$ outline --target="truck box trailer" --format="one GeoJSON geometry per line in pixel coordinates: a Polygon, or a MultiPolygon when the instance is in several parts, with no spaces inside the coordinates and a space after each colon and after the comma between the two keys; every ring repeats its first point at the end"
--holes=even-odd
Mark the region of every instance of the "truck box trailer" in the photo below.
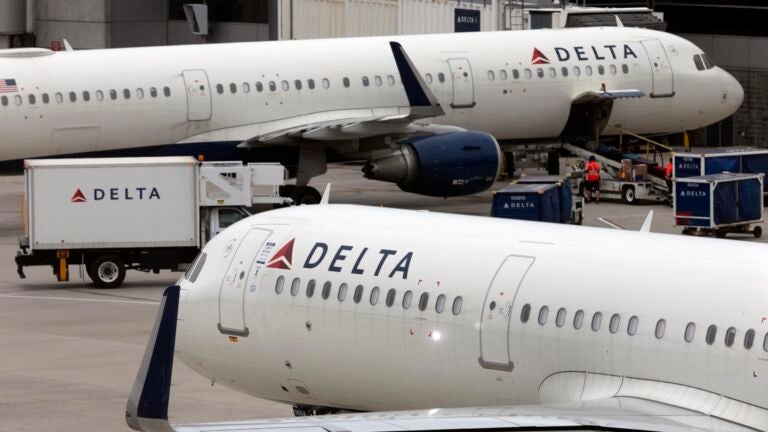
{"type": "Polygon", "coordinates": [[[69,280],[69,264],[82,265],[96,286],[108,288],[119,286],[123,281],[127,269],[158,272],[163,269],[182,271],[192,262],[203,245],[225,227],[249,215],[246,208],[254,204],[284,204],[291,201],[279,196],[279,188],[287,178],[287,171],[279,164],[201,163],[190,157],[148,157],[136,158],[30,160],[25,162],[25,199],[23,211],[25,230],[16,259],[19,276],[25,277],[23,267],[35,265],[50,265],[59,281],[69,280]]]}

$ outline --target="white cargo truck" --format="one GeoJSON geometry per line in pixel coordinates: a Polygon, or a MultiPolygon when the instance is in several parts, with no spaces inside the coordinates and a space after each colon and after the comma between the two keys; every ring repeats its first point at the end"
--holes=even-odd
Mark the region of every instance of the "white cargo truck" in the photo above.
{"type": "Polygon", "coordinates": [[[288,178],[288,171],[280,164],[253,164],[243,165],[239,162],[201,163],[190,157],[152,157],[140,158],[30,160],[25,162],[25,198],[22,211],[25,231],[16,260],[19,276],[24,278],[24,266],[50,265],[59,282],[69,280],[69,265],[80,265],[97,287],[112,288],[121,285],[128,269],[157,272],[164,269],[184,271],[208,240],[233,223],[249,215],[246,208],[257,204],[274,205],[290,205],[291,199],[280,197],[279,190],[288,178]]]}

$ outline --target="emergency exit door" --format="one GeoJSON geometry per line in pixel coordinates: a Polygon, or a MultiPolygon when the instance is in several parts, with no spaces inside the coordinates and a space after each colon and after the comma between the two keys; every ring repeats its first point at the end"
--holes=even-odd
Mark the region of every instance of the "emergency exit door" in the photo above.
{"type": "Polygon", "coordinates": [[[508,256],[498,269],[487,292],[482,314],[480,333],[480,354],[479,362],[483,368],[507,371],[511,371],[514,365],[511,359],[509,335],[512,312],[516,295],[534,261],[534,257],[516,256],[508,256]]]}
{"type": "Polygon", "coordinates": [[[455,109],[460,108],[470,108],[475,106],[474,95],[474,85],[471,67],[468,59],[464,58],[458,58],[456,59],[448,59],[448,62],[452,79],[453,95],[451,107],[455,109]]]}
{"type": "Polygon", "coordinates": [[[219,302],[219,329],[221,333],[247,337],[249,333],[245,320],[245,295],[249,277],[256,277],[249,274],[251,266],[263,244],[272,232],[270,230],[254,228],[249,231],[239,244],[234,238],[224,249],[225,255],[229,249],[231,260],[220,289],[219,302]]]}
{"type": "Polygon", "coordinates": [[[642,44],[648,56],[652,70],[653,87],[650,96],[657,98],[675,96],[673,71],[665,49],[659,40],[644,40],[642,44]]]}
{"type": "Polygon", "coordinates": [[[212,107],[211,109],[212,99],[209,82],[207,74],[204,70],[185,70],[183,74],[186,90],[188,110],[188,121],[203,121],[211,119],[212,107]]]}

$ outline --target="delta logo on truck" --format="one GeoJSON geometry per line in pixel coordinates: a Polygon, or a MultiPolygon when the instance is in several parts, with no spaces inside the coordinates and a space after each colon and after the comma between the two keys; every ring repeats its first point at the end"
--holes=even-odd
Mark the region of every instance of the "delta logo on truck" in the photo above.
{"type": "MultiPolygon", "coordinates": [[[[156,200],[162,199],[156,187],[136,187],[134,188],[93,188],[91,195],[91,201],[103,201],[156,200]]],[[[76,188],[71,198],[71,203],[81,203],[88,202],[86,195],[82,192],[81,188],[76,188]]]]}

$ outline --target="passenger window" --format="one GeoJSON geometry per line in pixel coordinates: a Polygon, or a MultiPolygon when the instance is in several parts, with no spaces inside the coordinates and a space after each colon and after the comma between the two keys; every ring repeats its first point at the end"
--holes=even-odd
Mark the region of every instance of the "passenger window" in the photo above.
{"type": "Polygon", "coordinates": [[[362,79],[362,83],[364,87],[368,87],[370,83],[369,80],[369,78],[367,76],[363,76],[362,79]]]}
{"type": "Polygon", "coordinates": [[[353,297],[353,299],[354,303],[358,304],[362,300],[364,288],[362,285],[357,285],[353,297]]]}
{"type": "Polygon", "coordinates": [[[387,76],[387,81],[388,85],[393,86],[395,85],[395,80],[394,76],[390,75],[387,76]]]}
{"type": "Polygon", "coordinates": [[[77,100],[77,94],[74,92],[69,92],[69,100],[72,102],[76,102],[77,100]]]}
{"type": "Polygon", "coordinates": [[[454,315],[458,315],[461,311],[463,300],[461,296],[457,296],[454,300],[452,308],[452,312],[454,315]]]}
{"type": "Polygon", "coordinates": [[[604,75],[605,71],[605,69],[603,65],[598,65],[597,70],[599,75],[604,75]]]}
{"type": "Polygon", "coordinates": [[[566,319],[567,312],[565,308],[560,308],[557,313],[556,316],[556,326],[559,328],[563,327],[565,323],[566,319]]]}
{"type": "Polygon", "coordinates": [[[322,87],[325,89],[329,89],[330,85],[330,81],[326,78],[325,77],[322,81],[322,87]]]}
{"type": "Polygon", "coordinates": [[[567,67],[562,67],[561,69],[561,73],[563,77],[568,77],[569,73],[569,71],[567,67]]]}
{"type": "Polygon", "coordinates": [[[103,101],[104,97],[104,95],[103,91],[99,90],[98,90],[96,91],[95,92],[95,97],[97,101],[103,101]]]}
{"type": "Polygon", "coordinates": [[[633,336],[637,333],[639,322],[639,320],[637,316],[632,316],[629,321],[628,324],[627,331],[628,335],[633,336]]]}
{"type": "Polygon", "coordinates": [[[516,78],[516,80],[520,78],[520,74],[518,70],[517,69],[513,69],[512,71],[512,75],[515,80],[516,78]]]}
{"type": "Polygon", "coordinates": [[[19,95],[15,95],[14,98],[15,105],[19,106],[22,105],[22,97],[19,95]]]}
{"type": "Polygon", "coordinates": [[[581,74],[581,70],[579,66],[574,66],[573,70],[574,74],[574,76],[579,77],[581,74]]]}
{"type": "Polygon", "coordinates": [[[546,324],[548,317],[548,312],[549,310],[547,306],[542,306],[540,309],[538,317],[538,323],[542,326],[546,324]]]}
{"type": "Polygon", "coordinates": [[[171,89],[167,86],[163,88],[163,92],[165,97],[170,97],[171,95],[171,89]]]}
{"type": "Polygon", "coordinates": [[[596,332],[600,329],[601,325],[602,317],[602,313],[600,312],[596,312],[593,316],[592,320],[591,325],[592,330],[596,332]]]}
{"type": "Polygon", "coordinates": [[[224,88],[222,84],[218,84],[217,83],[216,88],[218,94],[223,94],[224,92],[224,88]]]}
{"type": "Polygon", "coordinates": [[[714,343],[716,336],[717,332],[717,328],[716,325],[710,325],[707,330],[705,342],[709,345],[711,345],[714,343]]]}
{"type": "Polygon", "coordinates": [[[624,64],[622,64],[622,71],[624,74],[628,74],[629,73],[629,69],[628,65],[624,64]]]}
{"type": "Polygon", "coordinates": [[[42,100],[44,104],[48,104],[50,101],[49,95],[47,93],[43,93],[42,96],[42,100]]]}
{"type": "Polygon", "coordinates": [[[137,98],[142,99],[143,99],[145,94],[144,95],[144,90],[141,88],[137,88],[136,91],[137,98]]]}
{"type": "Polygon", "coordinates": [[[339,302],[343,302],[345,299],[347,294],[348,288],[348,284],[346,283],[342,283],[339,288],[337,298],[339,302]]]}
{"type": "Polygon", "coordinates": [[[577,310],[576,314],[575,312],[574,320],[573,324],[575,329],[577,329],[577,330],[582,328],[584,318],[584,314],[583,310],[577,310]]]}
{"type": "Polygon", "coordinates": [[[158,94],[157,89],[154,87],[150,87],[150,95],[152,98],[156,98],[158,94]]]}
{"type": "Polygon", "coordinates": [[[543,78],[545,74],[543,68],[537,68],[537,74],[538,78],[543,78]]]}
{"type": "Polygon", "coordinates": [[[378,302],[379,298],[380,288],[376,286],[372,290],[369,299],[371,305],[376,305],[378,302]]]}
{"type": "Polygon", "coordinates": [[[617,73],[617,69],[615,65],[613,64],[612,63],[609,67],[609,72],[610,70],[611,75],[616,75],[617,73]]]}
{"type": "Polygon", "coordinates": [[[332,287],[332,283],[330,281],[326,281],[323,286],[322,293],[321,293],[323,300],[327,300],[330,296],[331,291],[332,287]]]}
{"type": "Polygon", "coordinates": [[[258,93],[262,92],[264,88],[262,83],[259,81],[255,83],[256,90],[258,93]]]}
{"type": "Polygon", "coordinates": [[[590,65],[586,65],[588,66],[585,66],[585,74],[588,76],[592,76],[593,72],[592,67],[590,65]]]}
{"type": "Polygon", "coordinates": [[[82,94],[83,100],[87,102],[88,101],[90,101],[90,93],[87,91],[83,91],[82,94]]]}
{"type": "Polygon", "coordinates": [[[297,296],[300,290],[300,279],[297,277],[293,279],[291,286],[290,292],[292,296],[297,296]]]}
{"type": "Polygon", "coordinates": [[[499,72],[499,76],[501,80],[507,80],[508,78],[508,74],[506,70],[500,70],[499,72]]]}
{"type": "Polygon", "coordinates": [[[313,79],[309,79],[307,80],[308,88],[311,90],[315,88],[315,81],[313,79]]]}
{"type": "Polygon", "coordinates": [[[229,86],[230,93],[235,94],[236,94],[237,90],[237,87],[235,83],[230,83],[229,86]]]}
{"type": "Polygon", "coordinates": [[[205,264],[207,256],[207,253],[202,253],[194,266],[194,268],[188,280],[193,283],[195,283],[202,269],[205,264]]]}
{"type": "Polygon", "coordinates": [[[435,310],[438,313],[442,313],[444,309],[446,301],[446,297],[444,294],[440,294],[436,299],[435,310]]]}
{"type": "Polygon", "coordinates": [[[524,75],[526,79],[531,79],[532,77],[532,73],[530,69],[526,68],[524,71],[524,75]]]}
{"type": "Polygon", "coordinates": [[[429,295],[429,293],[425,292],[421,294],[419,301],[419,310],[421,311],[425,311],[428,305],[429,295]]]}
{"type": "Polygon", "coordinates": [[[281,80],[281,87],[283,91],[289,91],[290,88],[289,83],[287,80],[283,80],[282,82],[281,80]]]}
{"type": "Polygon", "coordinates": [[[343,86],[348,88],[349,86],[350,88],[350,81],[348,77],[344,77],[343,80],[343,86]]]}
{"type": "Polygon", "coordinates": [[[374,82],[376,86],[382,86],[383,82],[382,77],[377,75],[377,76],[374,77],[374,82]]]}
{"type": "Polygon", "coordinates": [[[1,97],[0,98],[0,103],[4,106],[8,106],[8,100],[7,96],[3,96],[1,97]]]}
{"type": "Polygon", "coordinates": [[[763,350],[766,352],[768,352],[768,333],[766,333],[764,337],[763,346],[763,350]]]}
{"type": "Polygon", "coordinates": [[[751,349],[754,343],[755,336],[755,332],[753,329],[749,329],[745,334],[744,341],[744,346],[747,350],[751,349]]]}
{"type": "Polygon", "coordinates": [[[274,81],[270,81],[269,84],[269,89],[271,92],[275,92],[276,90],[276,83],[274,81]]]}
{"type": "Polygon", "coordinates": [[[733,327],[729,327],[726,332],[725,339],[725,343],[726,347],[730,347],[734,345],[736,334],[736,329],[733,327]]]}
{"type": "Polygon", "coordinates": [[[693,341],[695,334],[695,323],[693,322],[689,322],[686,327],[685,329],[684,338],[686,342],[690,343],[693,341]]]}
{"type": "Polygon", "coordinates": [[[666,320],[662,319],[661,319],[656,322],[658,323],[657,324],[655,330],[655,337],[658,339],[662,339],[665,333],[666,324],[666,320]]]}
{"type": "Polygon", "coordinates": [[[550,78],[555,78],[556,76],[556,69],[552,67],[550,67],[549,70],[549,74],[550,78]]]}
{"type": "Polygon", "coordinates": [[[413,294],[412,291],[408,290],[404,294],[402,302],[402,307],[407,310],[411,307],[413,294]]]}
{"type": "Polygon", "coordinates": [[[276,294],[280,294],[283,292],[285,279],[284,276],[279,276],[277,280],[276,281],[275,290],[276,294]]]}
{"type": "Polygon", "coordinates": [[[29,94],[28,96],[28,100],[30,105],[35,105],[36,101],[36,96],[33,94],[29,94]]]}
{"type": "Polygon", "coordinates": [[[313,279],[308,282],[308,283],[306,291],[306,296],[309,298],[313,297],[315,291],[316,285],[316,281],[313,279]]]}
{"type": "Polygon", "coordinates": [[[620,315],[618,314],[613,314],[610,321],[609,325],[609,329],[610,333],[615,334],[619,330],[620,324],[620,315]]]}
{"type": "Polygon", "coordinates": [[[521,314],[520,319],[522,323],[527,323],[530,317],[531,308],[531,304],[525,304],[521,310],[521,314]]]}
{"type": "Polygon", "coordinates": [[[493,71],[489,70],[488,73],[488,80],[490,81],[494,81],[495,79],[495,73],[493,71]]]}
{"type": "Polygon", "coordinates": [[[244,93],[250,93],[251,87],[249,83],[247,82],[243,82],[241,87],[242,87],[243,94],[244,93]]]}
{"type": "Polygon", "coordinates": [[[438,72],[438,82],[443,83],[445,82],[445,77],[444,73],[440,72],[439,74],[438,72]]]}
{"type": "Polygon", "coordinates": [[[386,299],[386,306],[391,308],[395,301],[396,297],[396,290],[394,289],[390,289],[387,294],[386,299]]]}
{"type": "Polygon", "coordinates": [[[302,89],[302,84],[301,80],[295,80],[294,84],[297,91],[302,89]]]}
{"type": "Polygon", "coordinates": [[[63,101],[63,97],[62,93],[57,93],[56,92],[55,97],[57,103],[62,103],[63,101]]]}

